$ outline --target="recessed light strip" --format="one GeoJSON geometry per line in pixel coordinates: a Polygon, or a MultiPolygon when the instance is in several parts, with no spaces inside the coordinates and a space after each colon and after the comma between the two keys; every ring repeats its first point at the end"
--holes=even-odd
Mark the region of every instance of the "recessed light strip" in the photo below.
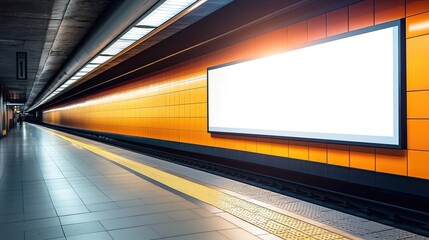
{"type": "Polygon", "coordinates": [[[138,23],[136,24],[137,26],[141,25],[145,26],[158,27],[172,18],[182,11],[187,8],[191,5],[197,1],[195,0],[167,0],[157,8],[155,9],[138,23]]]}
{"type": "Polygon", "coordinates": [[[30,111],[44,103],[59,93],[60,93],[82,78],[89,73],[96,69],[100,66],[131,46],[144,37],[167,22],[186,9],[192,6],[192,10],[196,7],[207,0],[166,0],[147,15],[141,19],[118,38],[114,40],[104,49],[99,53],[59,87],[47,97],[30,109],[30,111]],[[194,4],[197,2],[201,2],[198,4],[194,4]]]}

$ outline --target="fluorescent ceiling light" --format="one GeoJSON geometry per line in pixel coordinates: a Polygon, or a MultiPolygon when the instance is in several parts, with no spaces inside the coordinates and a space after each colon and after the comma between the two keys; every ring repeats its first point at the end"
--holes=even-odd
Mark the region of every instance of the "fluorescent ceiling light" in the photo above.
{"type": "Polygon", "coordinates": [[[132,40],[127,40],[119,39],[114,42],[114,43],[101,53],[103,55],[115,55],[117,54],[134,43],[136,41],[132,40]]]}
{"type": "Polygon", "coordinates": [[[67,87],[73,84],[75,81],[69,81],[71,80],[67,81],[65,84],[67,85],[67,87]]]}
{"type": "Polygon", "coordinates": [[[138,26],[143,26],[158,27],[179,13],[197,1],[198,0],[167,0],[157,8],[154,10],[147,16],[141,21],[136,25],[138,26]]]}
{"type": "Polygon", "coordinates": [[[71,84],[77,81],[76,79],[70,79],[65,83],[68,84],[66,83],[71,84]]]}
{"type": "MultiPolygon", "coordinates": [[[[36,107],[44,103],[50,99],[56,94],[60,92],[90,72],[109,60],[116,55],[133,44],[138,40],[142,38],[158,27],[166,22],[193,4],[199,0],[166,0],[146,16],[138,23],[135,25],[138,27],[133,27],[130,29],[112,44],[102,52],[100,53],[88,63],[83,66],[75,75],[70,78],[54,92],[34,107],[36,107]]],[[[197,8],[197,5],[193,6],[197,8]]],[[[200,1],[201,3],[205,1],[200,1]]]]}
{"type": "Polygon", "coordinates": [[[79,77],[83,76],[87,73],[82,72],[78,72],[73,76],[79,77]]]}
{"type": "Polygon", "coordinates": [[[22,106],[25,104],[23,103],[9,103],[9,102],[5,104],[8,106],[22,106]]]}
{"type": "Polygon", "coordinates": [[[79,71],[81,72],[89,72],[95,69],[97,66],[86,66],[79,71]]]}
{"type": "Polygon", "coordinates": [[[113,57],[111,56],[97,56],[97,57],[93,59],[90,63],[93,64],[101,64],[107,61],[113,57]]]}
{"type": "Polygon", "coordinates": [[[82,68],[88,68],[86,67],[90,68],[94,68],[92,69],[99,67],[100,65],[101,64],[89,63],[83,66],[85,67],[82,68]]]}
{"type": "Polygon", "coordinates": [[[144,28],[134,27],[132,28],[119,39],[128,40],[138,40],[140,39],[152,31],[155,28],[144,28]]]}

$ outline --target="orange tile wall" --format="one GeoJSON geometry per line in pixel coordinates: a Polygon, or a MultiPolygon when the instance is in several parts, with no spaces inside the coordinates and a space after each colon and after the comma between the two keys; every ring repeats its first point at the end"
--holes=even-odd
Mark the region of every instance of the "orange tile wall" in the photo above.
{"type": "MultiPolygon", "coordinates": [[[[386,173],[429,179],[429,136],[429,63],[429,1],[421,0],[366,0],[356,4],[256,37],[232,46],[179,64],[113,89],[105,91],[66,105],[70,108],[48,112],[43,115],[44,121],[48,123],[105,132],[225,148],[298,159],[386,173]],[[207,102],[206,69],[212,66],[249,57],[256,57],[283,51],[305,45],[310,41],[406,17],[407,35],[407,98],[408,150],[397,150],[295,141],[249,137],[238,137],[207,133],[207,102]]],[[[65,106],[55,106],[60,109],[65,106]]]]}

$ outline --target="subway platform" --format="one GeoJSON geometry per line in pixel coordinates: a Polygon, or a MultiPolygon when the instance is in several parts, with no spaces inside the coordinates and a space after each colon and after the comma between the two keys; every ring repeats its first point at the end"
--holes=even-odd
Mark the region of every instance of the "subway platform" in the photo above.
{"type": "Polygon", "coordinates": [[[0,239],[59,239],[80,240],[112,239],[116,240],[149,239],[190,240],[265,239],[427,239],[416,234],[357,217],[239,182],[102,143],[75,136],[32,124],[26,123],[10,131],[7,137],[0,140],[0,239]]]}

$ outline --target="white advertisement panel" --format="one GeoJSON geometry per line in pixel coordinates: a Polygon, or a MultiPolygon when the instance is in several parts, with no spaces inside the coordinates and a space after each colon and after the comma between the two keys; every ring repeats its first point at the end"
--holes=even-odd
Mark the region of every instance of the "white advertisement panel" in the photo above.
{"type": "Polygon", "coordinates": [[[387,145],[398,145],[400,140],[400,75],[401,65],[400,56],[400,33],[399,24],[390,24],[386,27],[373,27],[367,30],[350,33],[340,38],[298,49],[262,58],[219,66],[208,69],[208,132],[247,134],[304,139],[311,139],[387,145]]]}

